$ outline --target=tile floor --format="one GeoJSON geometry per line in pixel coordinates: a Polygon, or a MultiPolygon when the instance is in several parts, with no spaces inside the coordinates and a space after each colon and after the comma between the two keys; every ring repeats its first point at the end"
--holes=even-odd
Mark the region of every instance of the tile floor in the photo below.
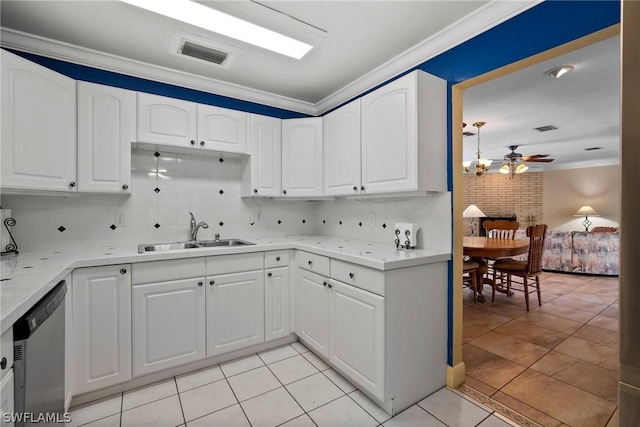
{"type": "Polygon", "coordinates": [[[517,293],[512,297],[497,293],[495,302],[491,303],[489,286],[485,286],[484,295],[489,297],[484,304],[474,304],[471,290],[464,290],[464,334],[463,357],[466,367],[466,381],[462,391],[467,386],[545,426],[573,426],[606,427],[617,426],[618,339],[618,278],[551,273],[544,273],[541,278],[542,306],[538,306],[537,295],[530,294],[531,311],[526,313],[523,293],[517,293]]]}
{"type": "Polygon", "coordinates": [[[296,342],[279,348],[183,375],[71,409],[72,425],[93,427],[114,426],[166,426],[233,427],[237,426],[338,427],[428,427],[432,426],[471,427],[508,427],[514,424],[457,391],[444,388],[440,390],[392,418],[373,403],[348,382],[302,345],[296,342]]]}

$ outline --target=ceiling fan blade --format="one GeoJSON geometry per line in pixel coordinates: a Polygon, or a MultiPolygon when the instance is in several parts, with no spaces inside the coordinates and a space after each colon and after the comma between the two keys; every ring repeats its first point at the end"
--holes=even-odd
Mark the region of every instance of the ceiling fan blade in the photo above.
{"type": "Polygon", "coordinates": [[[537,159],[533,158],[535,159],[524,160],[527,162],[544,162],[548,163],[553,161],[556,159],[538,158],[537,159]]]}
{"type": "Polygon", "coordinates": [[[529,161],[533,159],[547,157],[550,155],[546,154],[537,154],[535,155],[525,156],[523,157],[523,161],[529,161]]]}

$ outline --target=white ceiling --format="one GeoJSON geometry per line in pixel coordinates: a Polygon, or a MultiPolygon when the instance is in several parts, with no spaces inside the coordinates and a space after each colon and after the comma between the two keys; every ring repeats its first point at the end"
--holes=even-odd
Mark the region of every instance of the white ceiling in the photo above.
{"type": "MultiPolygon", "coordinates": [[[[547,154],[556,161],[550,163],[530,163],[531,170],[549,170],[565,168],[603,165],[619,163],[620,38],[617,36],[465,90],[463,94],[463,120],[467,124],[465,131],[477,132],[471,124],[480,121],[487,122],[481,130],[480,146],[483,157],[501,160],[509,151],[507,145],[519,145],[517,152],[524,155],[547,154]],[[562,65],[572,65],[575,70],[558,79],[545,75],[545,71],[562,65]],[[541,133],[533,128],[553,124],[558,130],[541,133]],[[596,151],[584,151],[591,147],[602,147],[596,151]]],[[[477,136],[464,136],[464,159],[471,160],[476,157],[477,136]]],[[[491,170],[498,170],[503,162],[494,162],[491,170]]]]}
{"type": "Polygon", "coordinates": [[[149,12],[119,1],[19,1],[1,0],[2,45],[17,49],[74,62],[239,98],[311,114],[321,113],[462,42],[537,4],[542,0],[479,0],[457,1],[435,0],[401,1],[329,1],[307,0],[283,1],[201,1],[201,3],[257,21],[265,26],[280,27],[278,16],[287,15],[325,31],[326,35],[320,44],[299,61],[149,12]],[[242,52],[230,69],[225,69],[169,54],[166,49],[174,28],[241,48],[242,52]]]}

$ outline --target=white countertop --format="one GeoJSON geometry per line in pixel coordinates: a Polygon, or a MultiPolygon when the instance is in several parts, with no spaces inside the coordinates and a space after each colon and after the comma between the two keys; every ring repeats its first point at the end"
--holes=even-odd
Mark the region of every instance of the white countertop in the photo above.
{"type": "Polygon", "coordinates": [[[244,239],[257,244],[246,246],[189,249],[138,254],[137,247],[118,248],[110,247],[87,253],[60,252],[38,253],[21,253],[13,259],[3,259],[1,263],[0,300],[0,329],[2,333],[6,330],[61,280],[65,279],[74,268],[99,266],[181,258],[288,249],[298,249],[381,270],[388,270],[449,260],[452,254],[421,250],[397,250],[393,245],[323,236],[283,236],[244,239]]]}

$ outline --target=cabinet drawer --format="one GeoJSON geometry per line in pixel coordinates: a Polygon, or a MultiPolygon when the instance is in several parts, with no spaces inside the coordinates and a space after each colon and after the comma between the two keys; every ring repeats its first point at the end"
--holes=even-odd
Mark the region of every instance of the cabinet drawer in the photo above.
{"type": "Polygon", "coordinates": [[[11,368],[13,364],[13,335],[12,328],[9,328],[6,332],[2,334],[1,338],[0,347],[1,350],[0,359],[6,359],[6,364],[4,364],[0,372],[0,378],[3,378],[11,368]]]}
{"type": "Polygon", "coordinates": [[[289,265],[289,251],[270,251],[265,253],[265,268],[274,268],[281,267],[289,265]]]}
{"type": "Polygon", "coordinates": [[[334,259],[331,259],[331,277],[339,281],[379,295],[384,296],[384,277],[382,272],[369,268],[346,262],[334,259]]]}
{"type": "Polygon", "coordinates": [[[212,256],[206,258],[206,274],[207,276],[257,270],[264,268],[264,252],[255,252],[257,253],[236,254],[212,256]]]}
{"type": "Polygon", "coordinates": [[[296,256],[296,262],[299,267],[306,270],[315,272],[315,273],[326,276],[329,276],[330,272],[330,259],[327,257],[306,252],[302,251],[297,251],[296,256]]]}
{"type": "Polygon", "coordinates": [[[132,284],[138,284],[167,281],[205,276],[205,260],[203,256],[199,258],[188,258],[137,263],[132,265],[132,284]]]}

